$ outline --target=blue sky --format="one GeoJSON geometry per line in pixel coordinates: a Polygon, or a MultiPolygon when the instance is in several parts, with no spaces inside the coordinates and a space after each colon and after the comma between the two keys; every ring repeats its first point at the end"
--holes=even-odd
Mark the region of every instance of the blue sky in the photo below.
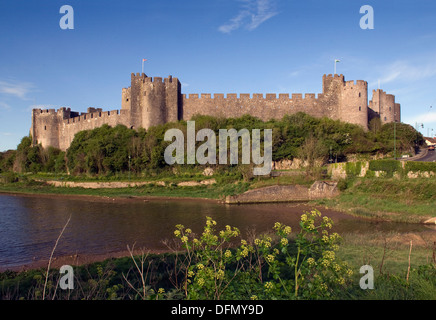
{"type": "Polygon", "coordinates": [[[0,5],[0,151],[15,149],[21,138],[29,133],[32,107],[57,108],[65,106],[83,112],[89,107],[101,107],[107,110],[121,109],[121,88],[130,86],[130,72],[141,72],[141,60],[146,57],[145,72],[150,76],[177,76],[182,84],[182,93],[318,93],[322,91],[321,75],[334,72],[334,59],[341,59],[336,72],[344,74],[346,80],[368,80],[370,93],[380,85],[383,90],[396,95],[396,101],[402,105],[402,121],[414,125],[419,122],[425,126],[419,130],[424,134],[436,134],[436,2],[424,0],[309,0],[305,1],[287,0],[165,0],[117,1],[81,0],[59,1],[1,0],[0,5]],[[74,30],[62,30],[59,25],[61,6],[68,4],[74,8],[74,30]],[[374,30],[362,30],[358,22],[363,15],[359,12],[362,5],[371,5],[374,10],[374,30]]]}

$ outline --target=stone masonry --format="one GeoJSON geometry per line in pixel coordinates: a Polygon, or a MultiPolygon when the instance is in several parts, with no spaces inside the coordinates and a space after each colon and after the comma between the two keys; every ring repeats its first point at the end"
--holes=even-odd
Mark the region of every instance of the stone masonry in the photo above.
{"type": "Polygon", "coordinates": [[[189,120],[196,114],[220,117],[237,117],[248,114],[265,121],[272,119],[281,119],[284,115],[303,112],[316,117],[326,117],[359,125],[367,130],[369,121],[375,117],[380,118],[382,123],[401,121],[401,115],[400,104],[395,103],[395,97],[379,89],[373,91],[372,100],[368,102],[368,82],[361,80],[346,82],[343,75],[324,75],[322,81],[323,92],[318,94],[308,93],[304,95],[299,93],[287,94],[242,94],[226,94],[216,93],[191,94],[187,95],[181,93],[181,84],[178,79],[171,76],[164,79],[160,77],[149,77],[143,73],[131,73],[131,87],[122,89],[121,110],[105,111],[99,108],[88,108],[86,113],[73,112],[70,108],[50,109],[32,109],[32,124],[30,132],[33,138],[33,144],[41,144],[44,148],[52,146],[65,151],[70,145],[76,133],[96,128],[106,124],[113,126],[120,124],[132,129],[142,127],[147,129],[152,126],[180,120],[189,120]]]}

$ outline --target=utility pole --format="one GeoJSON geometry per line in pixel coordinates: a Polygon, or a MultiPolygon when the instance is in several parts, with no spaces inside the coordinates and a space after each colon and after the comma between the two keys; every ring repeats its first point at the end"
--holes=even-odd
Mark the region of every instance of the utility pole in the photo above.
{"type": "Polygon", "coordinates": [[[131,167],[131,158],[130,153],[128,157],[129,159],[129,183],[130,181],[131,167]]]}
{"type": "MultiPolygon", "coordinates": [[[[415,128],[417,132],[419,132],[418,129],[419,127],[424,128],[424,124],[422,123],[420,123],[416,122],[415,124],[415,128]]],[[[418,146],[417,139],[415,142],[415,151],[418,146]]],[[[417,138],[418,140],[418,135],[417,138]]]]}
{"type": "Polygon", "coordinates": [[[394,119],[394,160],[396,160],[396,112],[394,115],[395,118],[394,119]]]}
{"type": "Polygon", "coordinates": [[[421,123],[416,122],[415,124],[415,128],[417,132],[418,130],[419,127],[424,128],[424,124],[422,123],[421,123]]]}

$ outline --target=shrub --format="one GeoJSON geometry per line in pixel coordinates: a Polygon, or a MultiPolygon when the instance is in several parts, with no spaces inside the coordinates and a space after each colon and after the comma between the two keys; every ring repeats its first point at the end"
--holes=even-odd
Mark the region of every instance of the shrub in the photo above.
{"type": "Polygon", "coordinates": [[[16,174],[12,172],[6,172],[0,176],[1,182],[6,183],[13,183],[18,182],[18,178],[17,174],[16,174]]]}
{"type": "Polygon", "coordinates": [[[406,174],[409,172],[415,172],[419,171],[424,172],[432,172],[436,173],[436,163],[432,162],[426,162],[412,161],[408,161],[407,163],[406,161],[405,170],[406,174]]]}
{"type": "Polygon", "coordinates": [[[402,169],[401,163],[399,161],[395,160],[373,160],[369,162],[369,170],[374,171],[382,171],[386,172],[386,176],[388,177],[392,177],[394,172],[400,172],[402,169]]]}
{"type": "Polygon", "coordinates": [[[360,175],[362,168],[362,163],[360,162],[347,162],[346,165],[346,170],[347,176],[351,177],[355,177],[360,175]]]}
{"type": "Polygon", "coordinates": [[[278,222],[273,226],[274,235],[263,235],[251,242],[241,239],[238,246],[232,246],[240,235],[240,230],[227,226],[219,232],[215,231],[216,222],[208,217],[202,234],[198,238],[193,235],[192,230],[181,225],[177,225],[174,234],[181,242],[187,253],[184,268],[184,279],[182,289],[187,299],[312,299],[332,298],[332,291],[344,287],[352,272],[345,263],[338,260],[335,253],[338,249],[340,238],[338,234],[334,233],[330,235],[328,230],[332,227],[332,220],[327,217],[322,217],[318,209],[302,214],[300,224],[301,230],[296,236],[295,242],[290,241],[291,228],[278,222]]]}

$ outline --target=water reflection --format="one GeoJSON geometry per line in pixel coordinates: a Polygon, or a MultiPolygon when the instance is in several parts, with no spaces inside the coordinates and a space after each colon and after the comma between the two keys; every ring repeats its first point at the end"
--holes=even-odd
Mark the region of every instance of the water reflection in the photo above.
{"type": "MultiPolygon", "coordinates": [[[[297,230],[300,216],[304,210],[310,210],[309,206],[298,204],[226,205],[210,201],[176,200],[128,201],[61,197],[0,195],[0,267],[6,267],[26,264],[36,260],[48,259],[57,238],[65,223],[71,215],[71,220],[61,239],[56,250],[56,255],[89,254],[98,254],[125,250],[126,246],[136,243],[136,247],[158,250],[167,248],[161,241],[165,239],[172,239],[175,225],[180,223],[190,228],[197,233],[201,233],[207,215],[218,221],[218,230],[228,224],[239,228],[245,236],[248,229],[253,229],[260,233],[271,230],[275,222],[279,221],[288,225],[297,230]]],[[[333,218],[335,225],[335,231],[340,233],[397,232],[418,232],[426,230],[425,226],[393,223],[370,222],[329,210],[322,210],[323,214],[333,218]]]]}

